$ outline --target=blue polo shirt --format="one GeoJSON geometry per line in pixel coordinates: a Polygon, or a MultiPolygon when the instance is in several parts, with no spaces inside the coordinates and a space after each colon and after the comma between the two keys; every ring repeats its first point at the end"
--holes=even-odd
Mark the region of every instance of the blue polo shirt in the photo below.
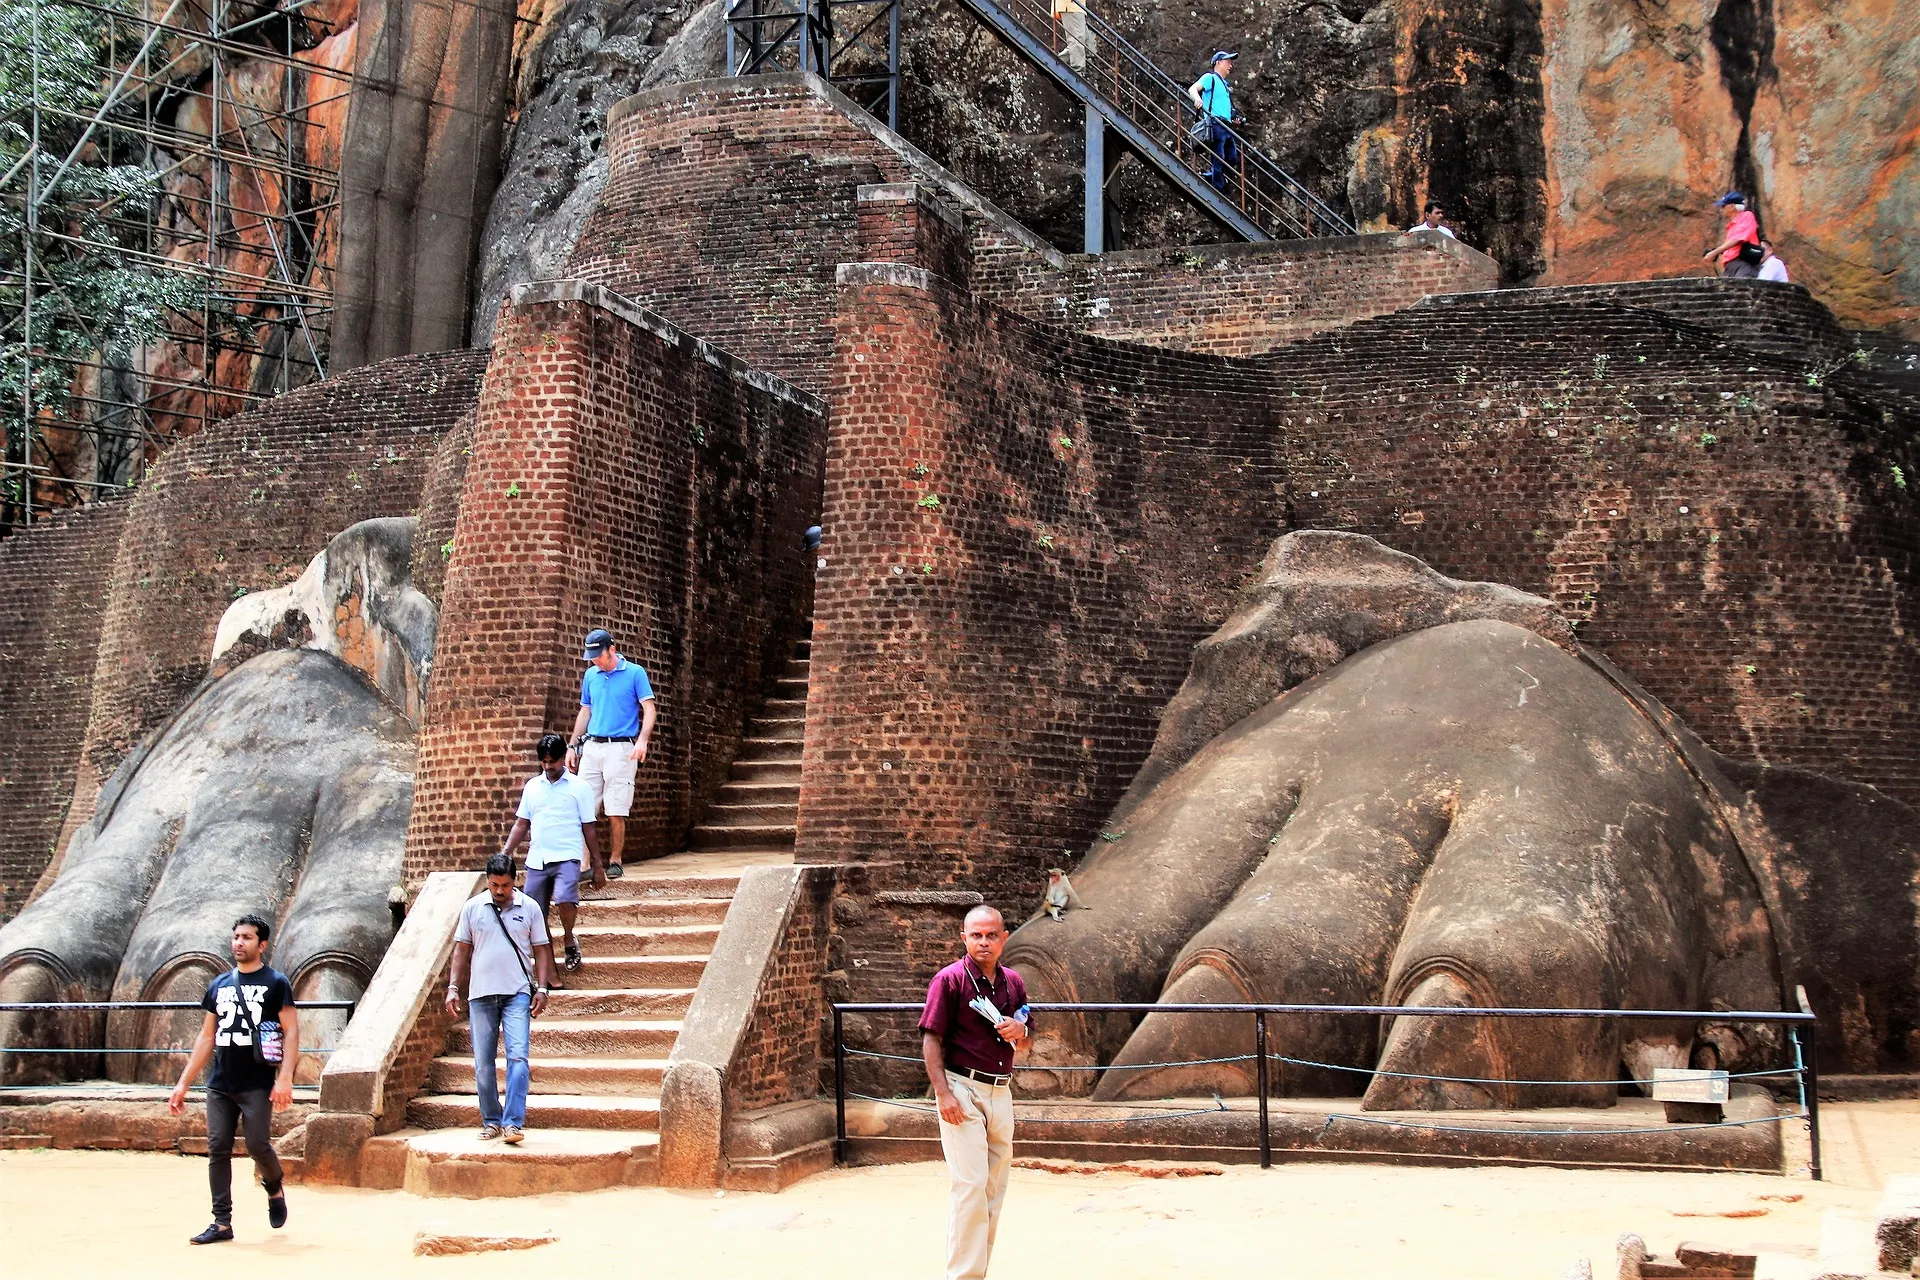
{"type": "Polygon", "coordinates": [[[614,669],[604,673],[596,666],[590,666],[584,671],[581,689],[581,704],[591,710],[587,732],[590,736],[616,738],[639,736],[641,722],[640,703],[655,697],[646,671],[640,665],[627,661],[623,655],[614,669]]]}
{"type": "Polygon", "coordinates": [[[1200,78],[1197,86],[1203,110],[1214,117],[1226,121],[1233,120],[1231,92],[1226,80],[1210,71],[1200,78]]]}

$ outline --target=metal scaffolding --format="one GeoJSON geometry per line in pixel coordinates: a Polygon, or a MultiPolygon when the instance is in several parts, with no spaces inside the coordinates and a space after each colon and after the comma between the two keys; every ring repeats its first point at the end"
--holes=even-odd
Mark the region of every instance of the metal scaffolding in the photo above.
{"type": "Polygon", "coordinates": [[[23,150],[0,158],[0,205],[17,220],[21,253],[0,258],[0,351],[21,370],[19,399],[0,408],[5,447],[0,473],[0,535],[135,482],[163,446],[233,412],[326,375],[339,183],[339,148],[352,76],[313,0],[281,0],[275,7],[223,0],[31,0],[28,66],[5,71],[29,84],[11,122],[23,150]],[[61,267],[104,248],[129,280],[157,282],[160,334],[120,352],[92,340],[102,319],[97,299],[77,299],[61,267]],[[89,33],[93,84],[78,103],[54,82],[47,64],[73,55],[73,31],[89,33]],[[115,172],[147,175],[106,194],[82,181],[89,173],[115,172]]]}

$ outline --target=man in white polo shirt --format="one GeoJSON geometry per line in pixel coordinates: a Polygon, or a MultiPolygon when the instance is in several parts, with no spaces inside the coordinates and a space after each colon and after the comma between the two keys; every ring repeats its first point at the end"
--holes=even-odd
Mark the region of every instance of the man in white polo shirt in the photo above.
{"type": "Polygon", "coordinates": [[[540,905],[543,921],[556,903],[564,935],[564,967],[569,972],[578,971],[583,961],[574,934],[583,857],[591,859],[593,888],[605,887],[607,878],[599,856],[595,826],[595,800],[589,784],[566,770],[567,742],[560,735],[548,734],[540,739],[535,750],[543,771],[526,781],[515,821],[501,853],[510,860],[523,841],[528,843],[524,894],[540,905]]]}

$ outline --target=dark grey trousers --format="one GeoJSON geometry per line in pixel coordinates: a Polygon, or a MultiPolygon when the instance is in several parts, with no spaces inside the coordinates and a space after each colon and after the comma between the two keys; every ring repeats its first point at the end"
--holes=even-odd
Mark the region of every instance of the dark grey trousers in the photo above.
{"type": "Polygon", "coordinates": [[[207,1140],[213,1216],[218,1223],[232,1223],[232,1152],[237,1126],[243,1126],[246,1148],[256,1165],[269,1196],[281,1193],[283,1176],[281,1162],[271,1142],[272,1105],[269,1089],[230,1093],[209,1089],[207,1093],[207,1140]]]}

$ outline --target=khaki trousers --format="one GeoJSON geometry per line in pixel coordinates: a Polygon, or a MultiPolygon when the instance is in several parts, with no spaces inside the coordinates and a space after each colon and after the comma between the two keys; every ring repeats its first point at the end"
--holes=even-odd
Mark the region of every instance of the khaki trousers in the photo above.
{"type": "Polygon", "coordinates": [[[1007,1086],[992,1086],[948,1070],[945,1078],[968,1119],[958,1126],[940,1120],[941,1143],[950,1174],[950,1193],[947,1280],[985,1280],[1011,1168],[1014,1121],[1011,1089],[1007,1086]]]}

